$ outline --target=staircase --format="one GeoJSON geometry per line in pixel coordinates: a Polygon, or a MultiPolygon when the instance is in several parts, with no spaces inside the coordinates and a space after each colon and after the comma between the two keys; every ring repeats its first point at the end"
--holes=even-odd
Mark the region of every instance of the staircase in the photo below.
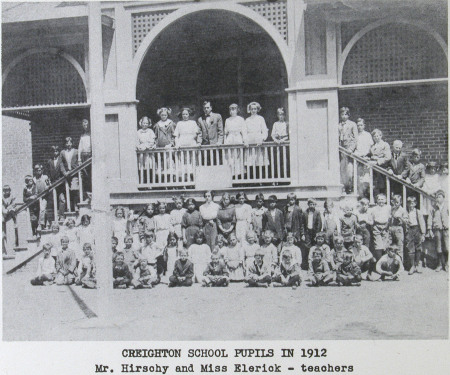
{"type": "MultiPolygon", "coordinates": [[[[90,204],[82,201],[83,194],[82,187],[82,171],[92,164],[92,158],[90,158],[69,172],[66,177],[63,177],[53,183],[44,191],[37,195],[34,199],[21,204],[14,210],[14,214],[9,217],[7,221],[13,220],[13,216],[16,219],[14,223],[15,240],[14,255],[9,252],[7,256],[3,256],[3,260],[9,260],[7,268],[15,269],[18,266],[34,258],[39,251],[40,243],[40,236],[36,238],[31,237],[29,214],[27,208],[39,201],[40,198],[53,195],[53,204],[54,218],[58,218],[58,200],[56,188],[63,184],[65,185],[67,210],[64,216],[64,220],[59,222],[59,226],[63,224],[65,219],[69,217],[77,217],[81,214],[88,213],[90,209],[90,204]],[[70,198],[70,191],[67,178],[73,177],[78,175],[80,188],[80,200],[75,211],[71,211],[70,198]]],[[[39,233],[42,235],[49,234],[52,230],[43,228],[39,233]]],[[[13,236],[8,236],[10,244],[12,241],[13,236]]]]}

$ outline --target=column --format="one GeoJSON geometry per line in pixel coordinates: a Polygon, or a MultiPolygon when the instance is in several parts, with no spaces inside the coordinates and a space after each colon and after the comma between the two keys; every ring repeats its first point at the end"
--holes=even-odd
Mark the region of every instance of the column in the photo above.
{"type": "Polygon", "coordinates": [[[112,272],[110,248],[111,234],[111,225],[109,211],[109,194],[106,173],[106,148],[107,142],[105,124],[105,116],[103,92],[103,72],[102,39],[101,6],[100,2],[88,2],[89,55],[89,74],[91,105],[90,114],[91,118],[92,156],[92,196],[93,224],[96,237],[95,258],[97,270],[98,306],[96,311],[99,317],[105,317],[108,311],[109,295],[112,288],[112,272]]]}

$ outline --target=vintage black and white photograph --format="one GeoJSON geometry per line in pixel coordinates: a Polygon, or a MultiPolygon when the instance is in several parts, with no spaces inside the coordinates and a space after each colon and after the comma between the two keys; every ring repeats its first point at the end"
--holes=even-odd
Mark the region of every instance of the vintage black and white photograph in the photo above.
{"type": "Polygon", "coordinates": [[[149,0],[145,1],[57,2],[2,2],[2,259],[3,341],[116,341],[449,340],[448,76],[448,3],[442,0],[149,0]]]}

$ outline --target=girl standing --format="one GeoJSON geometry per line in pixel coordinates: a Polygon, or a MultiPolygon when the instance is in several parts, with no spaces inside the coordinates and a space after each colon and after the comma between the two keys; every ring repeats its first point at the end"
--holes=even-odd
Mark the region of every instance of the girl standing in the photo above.
{"type": "Polygon", "coordinates": [[[214,196],[212,191],[206,191],[204,194],[206,201],[203,205],[200,206],[200,213],[203,220],[203,229],[206,239],[207,244],[212,248],[215,244],[217,233],[217,225],[216,221],[218,213],[220,206],[212,201],[214,196]]]}
{"type": "Polygon", "coordinates": [[[115,211],[115,218],[113,221],[113,236],[117,238],[118,240],[119,246],[123,246],[124,243],[124,239],[127,233],[127,221],[125,217],[125,211],[123,207],[117,207],[115,211]]]}
{"type": "Polygon", "coordinates": [[[178,257],[179,250],[178,243],[179,238],[178,238],[177,234],[172,232],[168,234],[167,240],[167,244],[164,250],[164,255],[163,255],[165,266],[165,275],[167,275],[167,278],[173,274],[174,266],[175,262],[178,257]]]}
{"type": "Polygon", "coordinates": [[[271,136],[274,142],[278,143],[285,142],[289,140],[289,135],[288,124],[285,120],[285,111],[283,107],[277,109],[277,113],[278,121],[273,124],[272,133],[271,131],[271,136]]]}
{"type": "Polygon", "coordinates": [[[198,231],[194,238],[195,242],[189,247],[188,251],[190,259],[194,265],[194,281],[198,283],[202,281],[203,277],[203,273],[207,266],[211,256],[211,251],[209,247],[206,243],[206,239],[205,235],[202,231],[198,231]]]}
{"type": "MultiPolygon", "coordinates": [[[[268,131],[266,123],[263,117],[257,114],[260,112],[261,108],[260,104],[256,102],[251,102],[247,107],[247,112],[251,115],[245,120],[247,132],[247,140],[248,144],[259,146],[267,139],[268,135],[268,131]]],[[[262,150],[258,148],[259,149],[252,149],[247,151],[247,156],[245,162],[248,168],[253,165],[258,166],[264,166],[269,164],[268,158],[265,158],[262,150]]]]}
{"type": "Polygon", "coordinates": [[[145,208],[145,210],[142,216],[139,220],[139,238],[141,243],[144,239],[144,235],[149,232],[152,231],[154,232],[156,228],[155,224],[154,213],[154,205],[153,203],[149,203],[145,208]]]}
{"type": "MultiPolygon", "coordinates": [[[[156,148],[156,137],[154,132],[150,127],[152,124],[150,119],[146,115],[140,119],[139,124],[140,128],[137,132],[137,140],[136,147],[137,151],[145,151],[156,148]]],[[[143,170],[144,181],[141,183],[149,182],[150,176],[147,176],[147,170],[150,170],[153,166],[151,162],[151,159],[147,153],[139,154],[139,171],[143,170]]]]}
{"type": "Polygon", "coordinates": [[[170,232],[173,232],[174,229],[172,224],[170,215],[166,213],[166,202],[158,202],[157,207],[159,214],[154,216],[155,226],[156,244],[163,249],[166,244],[167,239],[170,232]]]}
{"type": "MultiPolygon", "coordinates": [[[[225,124],[225,135],[224,144],[228,145],[232,144],[237,145],[243,145],[248,146],[247,139],[247,129],[245,121],[242,117],[238,115],[240,112],[240,107],[236,104],[230,104],[229,109],[230,117],[226,119],[225,124]]],[[[241,166],[241,161],[242,157],[240,149],[230,149],[226,157],[228,163],[231,167],[233,177],[234,176],[239,176],[244,172],[241,166]]]]}
{"type": "Polygon", "coordinates": [[[239,242],[243,244],[246,238],[247,232],[251,229],[252,215],[252,209],[250,205],[245,202],[249,200],[244,192],[241,192],[237,194],[236,198],[238,202],[235,207],[236,220],[236,236],[239,242]]]}
{"type": "Polygon", "coordinates": [[[161,148],[168,148],[174,146],[174,139],[175,125],[173,121],[169,117],[172,112],[170,108],[163,107],[157,110],[157,114],[161,119],[156,123],[154,127],[154,131],[156,136],[156,147],[161,148]]]}
{"type": "Polygon", "coordinates": [[[262,219],[264,214],[267,210],[267,209],[264,205],[264,196],[261,192],[255,196],[256,207],[252,209],[251,216],[251,220],[253,229],[255,232],[258,238],[261,239],[262,230],[262,219]]]}
{"type": "Polygon", "coordinates": [[[187,248],[195,242],[194,238],[198,231],[202,228],[203,222],[200,212],[196,210],[196,200],[191,198],[187,200],[187,211],[183,215],[181,224],[182,230],[182,236],[183,242],[187,248]]]}
{"type": "Polygon", "coordinates": [[[180,246],[182,246],[183,242],[182,223],[182,219],[186,211],[186,210],[183,206],[184,202],[184,198],[182,197],[175,197],[174,196],[173,201],[175,205],[175,208],[170,212],[171,222],[175,234],[177,235],[180,246]]]}
{"type": "Polygon", "coordinates": [[[231,198],[229,193],[223,193],[222,199],[220,203],[220,207],[217,214],[217,226],[219,230],[219,233],[223,234],[226,239],[234,231],[236,224],[236,216],[235,209],[231,203],[231,198]]]}

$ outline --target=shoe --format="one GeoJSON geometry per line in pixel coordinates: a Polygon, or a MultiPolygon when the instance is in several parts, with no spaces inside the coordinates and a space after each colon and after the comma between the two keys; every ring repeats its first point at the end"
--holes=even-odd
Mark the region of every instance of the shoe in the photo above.
{"type": "Polygon", "coordinates": [[[435,270],[435,272],[440,273],[438,272],[445,271],[445,269],[443,268],[439,268],[438,266],[435,270]]]}
{"type": "Polygon", "coordinates": [[[296,290],[298,286],[297,285],[293,285],[292,288],[292,290],[296,290]]]}
{"type": "Polygon", "coordinates": [[[415,266],[412,266],[408,273],[408,275],[411,275],[415,273],[416,271],[416,270],[415,266]]]}
{"type": "Polygon", "coordinates": [[[416,273],[421,274],[424,272],[421,270],[418,269],[420,268],[416,268],[415,271],[416,273]]]}

